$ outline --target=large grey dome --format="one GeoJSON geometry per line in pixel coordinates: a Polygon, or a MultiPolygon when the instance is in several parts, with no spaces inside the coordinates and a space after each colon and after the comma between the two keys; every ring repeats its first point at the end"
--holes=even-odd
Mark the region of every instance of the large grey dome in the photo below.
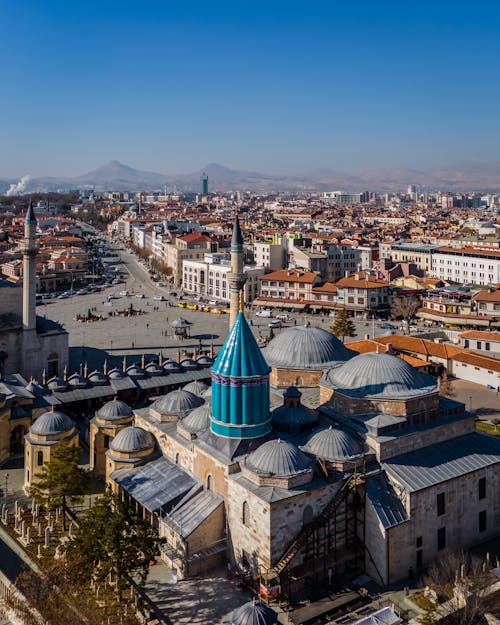
{"type": "Polygon", "coordinates": [[[346,361],[353,357],[356,353],[346,348],[332,333],[321,328],[301,326],[296,326],[284,330],[273,339],[262,351],[266,360],[271,367],[290,369],[321,369],[333,366],[346,361]]]}
{"type": "Polygon", "coordinates": [[[190,411],[204,403],[203,399],[184,389],[172,391],[154,402],[151,407],[159,413],[163,415],[175,415],[180,417],[184,417],[190,411]]]}
{"type": "Polygon", "coordinates": [[[279,625],[277,613],[270,607],[260,602],[255,601],[251,601],[234,610],[230,623],[230,625],[279,625]]]}
{"type": "Polygon", "coordinates": [[[279,439],[266,442],[249,455],[246,464],[249,469],[259,474],[270,475],[280,477],[287,477],[308,470],[311,466],[311,461],[297,446],[290,442],[279,439]]]}
{"type": "Polygon", "coordinates": [[[306,452],[329,461],[345,460],[361,454],[362,450],[362,445],[354,436],[339,428],[330,426],[313,433],[301,449],[306,452]]]}
{"type": "Polygon", "coordinates": [[[190,382],[183,387],[183,389],[192,393],[196,395],[202,396],[204,392],[208,389],[208,386],[204,383],[198,380],[190,382]]]}
{"type": "Polygon", "coordinates": [[[436,381],[433,377],[419,372],[406,362],[398,357],[385,353],[368,353],[358,355],[341,366],[327,373],[323,379],[327,384],[342,394],[357,398],[406,399],[427,395],[438,390],[436,381]]]}
{"type": "Polygon", "coordinates": [[[154,446],[154,438],[152,434],[140,427],[130,426],[120,431],[115,437],[110,444],[111,449],[118,452],[129,453],[142,451],[150,448],[154,446]]]}
{"type": "Polygon", "coordinates": [[[68,432],[72,430],[74,426],[74,422],[64,413],[56,411],[43,413],[40,417],[39,416],[30,428],[30,432],[37,435],[41,435],[45,436],[59,434],[68,432]]]}
{"type": "Polygon", "coordinates": [[[133,413],[132,409],[124,402],[120,400],[115,399],[110,401],[105,404],[96,412],[96,416],[104,420],[110,421],[115,420],[119,420],[124,418],[131,417],[133,413]]]}
{"type": "Polygon", "coordinates": [[[211,415],[211,408],[210,404],[203,404],[190,412],[181,422],[182,427],[189,432],[194,434],[197,433],[202,432],[208,429],[210,425],[211,415]]]}

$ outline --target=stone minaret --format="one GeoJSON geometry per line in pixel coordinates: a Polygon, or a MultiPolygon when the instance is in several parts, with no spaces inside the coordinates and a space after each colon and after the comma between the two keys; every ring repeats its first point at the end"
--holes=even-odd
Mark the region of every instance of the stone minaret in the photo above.
{"type": "Polygon", "coordinates": [[[36,244],[36,220],[31,201],[30,201],[24,224],[23,259],[23,331],[29,331],[36,330],[36,256],[38,252],[38,248],[36,244]]]}
{"type": "Polygon", "coordinates": [[[240,292],[244,287],[246,280],[246,276],[243,271],[243,240],[238,215],[236,215],[233,228],[231,244],[231,271],[228,275],[230,294],[230,329],[234,324],[238,316],[240,307],[240,292]]]}

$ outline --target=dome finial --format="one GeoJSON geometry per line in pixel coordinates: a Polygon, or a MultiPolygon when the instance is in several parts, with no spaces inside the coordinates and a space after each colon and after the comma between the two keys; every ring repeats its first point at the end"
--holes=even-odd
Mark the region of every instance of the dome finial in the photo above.
{"type": "Polygon", "coordinates": [[[103,366],[103,371],[104,375],[107,375],[108,368],[107,363],[107,359],[105,359],[103,366]]]}

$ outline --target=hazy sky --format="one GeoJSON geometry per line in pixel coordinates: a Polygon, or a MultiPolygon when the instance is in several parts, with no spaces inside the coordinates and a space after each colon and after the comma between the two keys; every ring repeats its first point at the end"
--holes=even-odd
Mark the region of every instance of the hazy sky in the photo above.
{"type": "Polygon", "coordinates": [[[78,175],[114,158],[135,167],[164,173],[193,172],[212,160],[233,168],[294,174],[323,167],[346,172],[381,166],[422,168],[463,160],[500,160],[500,4],[491,0],[344,1],[216,0],[0,0],[0,176],[78,175]]]}

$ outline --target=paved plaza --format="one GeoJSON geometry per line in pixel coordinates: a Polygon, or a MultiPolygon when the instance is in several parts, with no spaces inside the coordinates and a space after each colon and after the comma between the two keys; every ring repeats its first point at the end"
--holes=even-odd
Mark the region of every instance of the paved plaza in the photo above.
{"type": "MultiPolygon", "coordinates": [[[[179,350],[190,352],[201,347],[208,349],[213,340],[215,351],[221,346],[229,330],[229,316],[179,308],[177,298],[171,296],[167,288],[159,287],[151,280],[149,274],[129,251],[119,251],[119,256],[103,259],[105,263],[119,268],[125,283],[104,288],[101,292],[81,296],[75,295],[67,299],[56,299],[46,300],[37,309],[37,314],[61,322],[69,333],[70,355],[70,370],[75,371],[81,363],[87,362],[90,369],[102,367],[104,360],[108,359],[108,365],[120,363],[124,354],[136,361],[144,355],[148,357],[157,356],[160,350],[166,356],[176,358],[179,350]],[[170,323],[180,315],[192,323],[190,338],[180,340],[172,334],[170,323]],[[76,320],[76,315],[86,315],[90,309],[94,315],[105,317],[103,321],[81,322],[76,320]],[[110,316],[111,312],[127,310],[130,306],[145,313],[137,316],[110,316]],[[162,294],[168,301],[158,301],[152,298],[162,294]],[[108,302],[108,296],[114,293],[117,298],[108,302]],[[128,291],[130,296],[121,296],[120,291],[128,291]],[[135,294],[144,294],[146,298],[140,299],[135,294]]],[[[247,318],[251,320],[253,331],[257,339],[264,340],[270,336],[269,319],[258,317],[254,311],[246,311],[247,318]]],[[[291,316],[288,325],[310,323],[327,329],[332,324],[332,318],[327,316],[296,314],[291,316]]],[[[356,321],[357,338],[363,338],[367,334],[384,335],[388,331],[378,328],[372,322],[356,321]]],[[[276,336],[281,329],[272,330],[276,336]]]]}

